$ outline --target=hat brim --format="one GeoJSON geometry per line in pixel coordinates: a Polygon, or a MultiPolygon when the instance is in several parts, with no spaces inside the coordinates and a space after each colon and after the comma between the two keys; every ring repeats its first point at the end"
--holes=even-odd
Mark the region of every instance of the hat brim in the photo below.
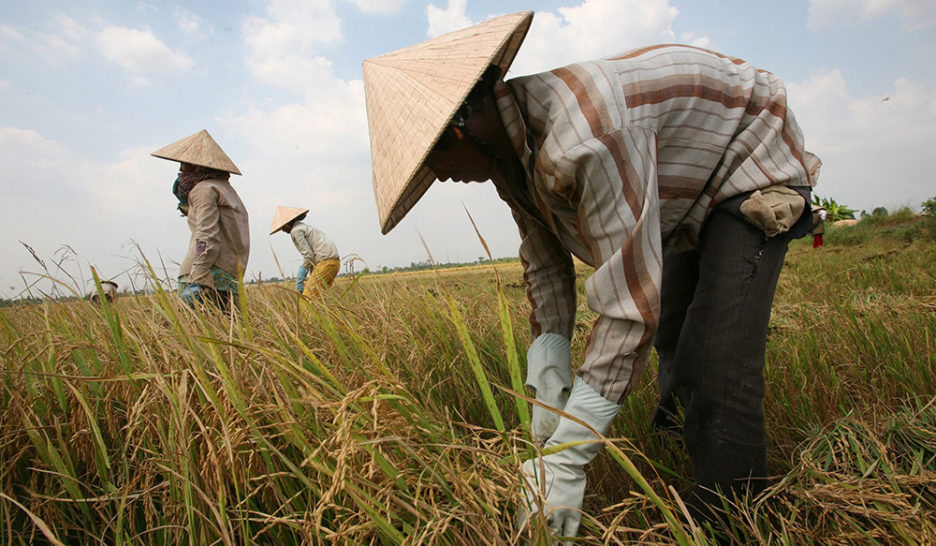
{"type": "Polygon", "coordinates": [[[292,207],[277,206],[271,226],[270,236],[280,230],[288,224],[303,215],[308,213],[310,209],[304,209],[292,207]]]}
{"type": "Polygon", "coordinates": [[[179,140],[151,153],[155,157],[214,169],[238,175],[242,174],[230,158],[205,129],[201,131],[179,140]]]}

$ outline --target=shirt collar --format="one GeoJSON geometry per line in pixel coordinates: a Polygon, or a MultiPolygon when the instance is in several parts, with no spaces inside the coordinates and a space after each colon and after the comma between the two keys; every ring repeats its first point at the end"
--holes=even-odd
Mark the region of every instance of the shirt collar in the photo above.
{"type": "Polygon", "coordinates": [[[533,152],[528,144],[527,135],[527,128],[521,111],[513,93],[512,88],[501,79],[494,86],[494,93],[498,110],[508,136],[526,172],[528,179],[532,177],[532,166],[533,152]]]}
{"type": "Polygon", "coordinates": [[[519,158],[523,171],[523,180],[504,174],[507,178],[500,181],[494,180],[499,193],[515,211],[522,212],[527,217],[548,229],[555,231],[555,227],[547,219],[551,217],[547,210],[537,206],[533,189],[535,152],[531,146],[530,135],[518,102],[514,94],[514,88],[501,80],[495,84],[494,91],[497,108],[509,138],[519,158]]]}

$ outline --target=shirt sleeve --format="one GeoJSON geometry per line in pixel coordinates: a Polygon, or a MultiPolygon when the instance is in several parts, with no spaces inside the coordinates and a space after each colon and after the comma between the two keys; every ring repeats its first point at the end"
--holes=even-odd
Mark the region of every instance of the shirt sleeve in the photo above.
{"type": "Polygon", "coordinates": [[[196,186],[189,194],[190,215],[194,218],[193,230],[193,236],[195,247],[194,259],[189,278],[190,283],[214,288],[213,276],[210,269],[215,263],[220,253],[221,239],[219,201],[217,193],[211,188],[207,186],[196,186]]]}
{"type": "Polygon", "coordinates": [[[316,255],[312,247],[309,243],[307,235],[308,235],[309,231],[305,229],[294,229],[291,234],[294,244],[304,259],[302,266],[308,269],[313,268],[317,260],[316,255]]]}
{"type": "Polygon", "coordinates": [[[553,233],[534,220],[519,212],[514,211],[514,217],[521,235],[520,255],[527,289],[527,297],[531,306],[530,321],[532,339],[544,333],[553,333],[561,335],[571,340],[575,323],[576,298],[574,265],[570,254],[553,233]]]}
{"type": "Polygon", "coordinates": [[[589,307],[599,315],[587,342],[584,361],[577,374],[606,399],[617,403],[635,387],[648,359],[659,316],[662,275],[662,251],[656,157],[656,138],[652,132],[632,128],[601,135],[575,148],[563,159],[564,169],[558,169],[558,177],[573,175],[575,180],[558,182],[573,185],[580,194],[577,209],[579,230],[587,241],[596,269],[585,283],[589,307]]]}

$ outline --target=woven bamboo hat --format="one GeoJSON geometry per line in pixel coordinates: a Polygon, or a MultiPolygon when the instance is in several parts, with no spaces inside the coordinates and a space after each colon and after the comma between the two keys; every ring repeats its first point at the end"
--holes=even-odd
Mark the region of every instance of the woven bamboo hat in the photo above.
{"type": "Polygon", "coordinates": [[[151,153],[152,156],[211,168],[239,175],[242,174],[233,162],[215,141],[205,129],[194,134],[177,141],[151,153]]]}
{"type": "Polygon", "coordinates": [[[270,233],[271,235],[282,229],[287,224],[302,215],[308,213],[308,209],[294,208],[296,207],[277,206],[274,215],[270,233]]]}
{"type": "Polygon", "coordinates": [[[496,64],[504,75],[513,61],[532,21],[533,11],[528,11],[494,18],[474,26],[437,37],[403,49],[363,61],[363,71],[373,171],[373,184],[382,232],[386,234],[400,221],[422,196],[436,177],[424,163],[427,156],[459,107],[490,64],[496,64]]]}

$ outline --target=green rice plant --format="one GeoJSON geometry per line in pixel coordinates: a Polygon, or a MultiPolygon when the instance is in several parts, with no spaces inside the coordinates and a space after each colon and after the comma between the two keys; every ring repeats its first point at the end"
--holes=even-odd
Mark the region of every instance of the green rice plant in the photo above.
{"type": "MultiPolygon", "coordinates": [[[[340,279],[322,299],[301,299],[286,283],[245,286],[237,315],[185,307],[146,263],[153,295],[121,298],[111,306],[60,300],[0,308],[0,517],[3,543],[150,544],[182,543],[513,544],[522,540],[513,523],[522,494],[518,463],[530,454],[528,399],[523,389],[523,349],[530,342],[521,267],[516,263],[340,279]]],[[[813,250],[800,241],[792,244],[777,291],[768,344],[766,410],[772,487],[759,498],[732,500],[728,539],[746,543],[923,543],[934,542],[936,431],[936,277],[936,247],[931,238],[905,237],[914,218],[882,224],[846,245],[837,243],[831,227],[826,246],[813,250]]],[[[649,421],[656,402],[654,358],[610,431],[605,448],[589,467],[581,543],[707,543],[715,539],[685,518],[681,498],[692,484],[691,464],[679,441],[650,432],[649,421]]],[[[589,326],[596,317],[580,297],[572,349],[574,363],[582,361],[589,326]]],[[[578,293],[590,269],[579,265],[578,293]]],[[[864,221],[840,231],[865,229],[864,221]]]]}
{"type": "Polygon", "coordinates": [[[803,447],[798,464],[762,498],[762,503],[771,503],[769,510],[782,519],[787,530],[827,534],[831,529],[843,540],[884,543],[930,543],[936,536],[936,527],[930,518],[920,518],[934,509],[934,478],[936,474],[936,430],[933,426],[934,409],[932,403],[919,407],[909,405],[875,427],[852,417],[844,417],[825,427],[803,447]],[[793,510],[799,517],[795,520],[782,514],[793,510]]]}

